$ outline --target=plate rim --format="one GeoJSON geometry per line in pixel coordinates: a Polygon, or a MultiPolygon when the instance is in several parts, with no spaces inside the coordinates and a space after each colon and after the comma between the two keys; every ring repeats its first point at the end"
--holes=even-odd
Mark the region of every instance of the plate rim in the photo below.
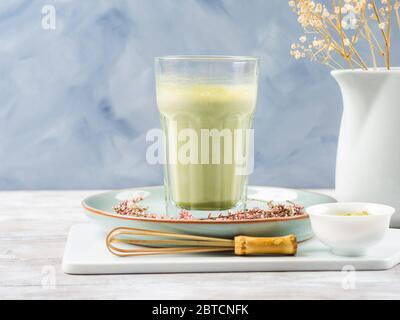
{"type": "MultiPolygon", "coordinates": [[[[138,187],[119,189],[111,190],[99,193],[89,196],[85,198],[81,201],[81,206],[86,210],[92,213],[103,216],[125,220],[146,222],[161,223],[184,224],[247,224],[273,222],[283,222],[288,221],[309,219],[309,215],[306,213],[302,215],[291,217],[286,217],[268,218],[253,220],[254,219],[234,220],[187,220],[169,219],[151,218],[127,216],[120,215],[113,213],[111,213],[98,209],[92,207],[87,204],[87,200],[96,197],[106,194],[119,191],[121,192],[131,190],[149,188],[157,188],[164,187],[161,185],[152,186],[138,187]]],[[[249,185],[249,187],[269,188],[291,190],[295,192],[299,190],[289,188],[265,186],[249,185]]],[[[310,191],[305,191],[300,189],[300,191],[311,193],[318,195],[322,195],[316,192],[310,191]]],[[[334,198],[326,195],[323,195],[324,196],[330,199],[334,202],[338,202],[334,198]]]]}

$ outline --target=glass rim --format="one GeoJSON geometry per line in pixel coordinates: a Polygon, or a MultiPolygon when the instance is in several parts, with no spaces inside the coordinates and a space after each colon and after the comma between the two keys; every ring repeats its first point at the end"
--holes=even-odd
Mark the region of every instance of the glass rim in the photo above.
{"type": "Polygon", "coordinates": [[[217,61],[238,62],[258,62],[259,58],[252,56],[239,56],[219,55],[165,55],[167,56],[163,56],[155,57],[154,60],[157,61],[217,61]]]}

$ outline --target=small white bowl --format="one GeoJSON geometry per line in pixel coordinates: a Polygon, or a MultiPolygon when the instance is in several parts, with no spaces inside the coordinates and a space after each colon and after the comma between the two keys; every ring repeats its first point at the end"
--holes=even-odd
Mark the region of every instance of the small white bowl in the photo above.
{"type": "Polygon", "coordinates": [[[385,205],[369,203],[343,202],[341,203],[329,203],[310,206],[306,210],[310,217],[312,228],[316,236],[321,242],[330,247],[334,254],[344,256],[361,256],[366,254],[368,248],[380,242],[388,231],[391,217],[396,210],[392,207],[385,205]],[[342,216],[339,214],[350,213],[357,213],[367,211],[369,215],[363,216],[342,216]]]}

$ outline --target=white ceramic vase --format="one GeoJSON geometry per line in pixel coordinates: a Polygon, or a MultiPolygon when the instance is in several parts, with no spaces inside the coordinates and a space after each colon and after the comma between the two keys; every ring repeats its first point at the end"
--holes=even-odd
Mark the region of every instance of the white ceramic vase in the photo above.
{"type": "Polygon", "coordinates": [[[343,70],[333,71],[332,75],[339,84],[342,93],[344,106],[339,139],[336,169],[336,193],[339,201],[354,201],[373,202],[385,204],[395,207],[398,211],[392,216],[391,227],[400,227],[400,68],[389,71],[382,69],[368,71],[356,70],[343,70]]]}

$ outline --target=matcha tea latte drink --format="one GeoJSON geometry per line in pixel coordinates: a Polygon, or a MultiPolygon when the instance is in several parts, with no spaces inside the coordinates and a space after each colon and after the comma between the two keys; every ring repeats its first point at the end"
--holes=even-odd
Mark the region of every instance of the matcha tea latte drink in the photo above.
{"type": "Polygon", "coordinates": [[[257,93],[258,63],[257,59],[249,57],[179,56],[156,58],[157,102],[161,117],[161,122],[165,137],[165,149],[166,161],[164,178],[167,200],[176,207],[191,210],[221,211],[239,207],[245,204],[247,181],[247,177],[252,168],[252,145],[253,141],[252,122],[255,109],[257,93]]]}

